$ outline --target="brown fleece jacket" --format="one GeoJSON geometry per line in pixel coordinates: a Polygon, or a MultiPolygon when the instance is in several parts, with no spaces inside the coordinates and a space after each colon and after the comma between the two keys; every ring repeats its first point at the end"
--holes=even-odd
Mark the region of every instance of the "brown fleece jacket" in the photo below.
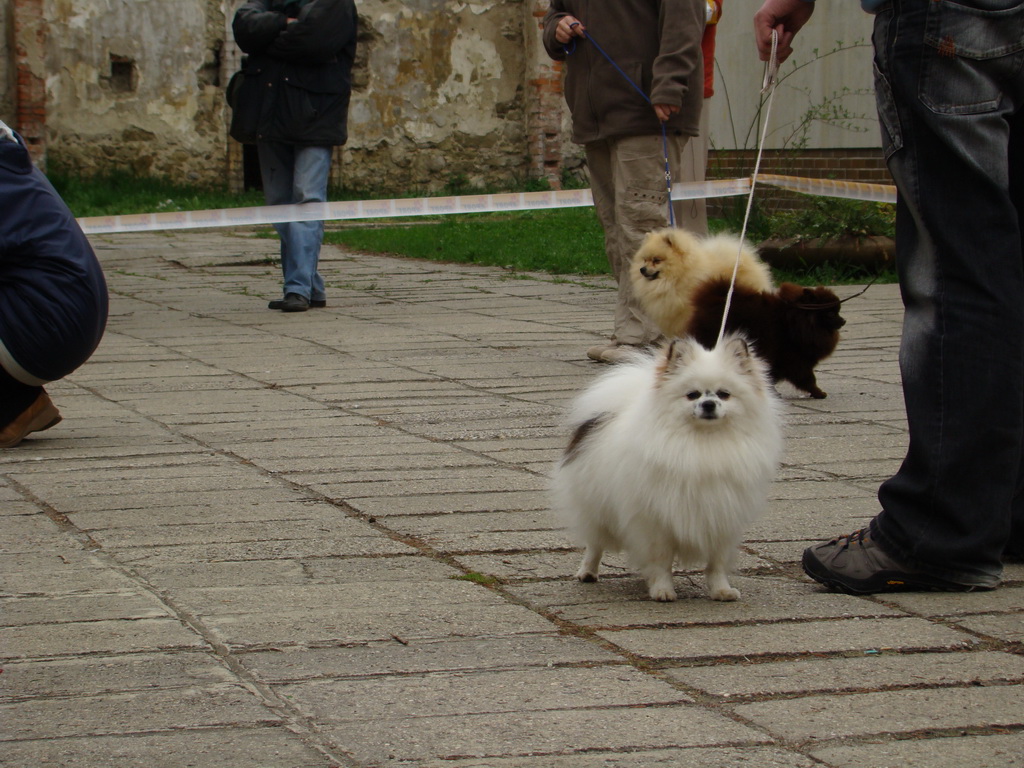
{"type": "Polygon", "coordinates": [[[651,106],[597,49],[593,43],[601,47],[608,55],[654,103],[679,106],[681,110],[668,121],[668,129],[678,134],[698,135],[704,80],[701,45],[706,15],[706,0],[552,0],[543,20],[543,43],[552,59],[566,61],[565,96],[573,117],[573,141],[583,144],[610,138],[661,133],[661,126],[651,106]],[[579,18],[593,42],[578,38],[568,46],[571,53],[555,40],[555,26],[565,14],[579,18]]]}

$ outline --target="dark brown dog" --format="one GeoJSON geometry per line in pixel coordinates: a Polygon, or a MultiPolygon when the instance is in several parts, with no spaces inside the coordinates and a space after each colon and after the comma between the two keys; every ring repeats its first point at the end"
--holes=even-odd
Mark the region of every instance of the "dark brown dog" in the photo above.
{"type": "MultiPolygon", "coordinates": [[[[782,283],[776,292],[757,292],[738,286],[734,291],[726,327],[729,331],[743,331],[752,342],[755,351],[769,366],[770,374],[775,381],[786,380],[815,398],[825,398],[827,394],[817,386],[814,367],[833,352],[839,340],[839,329],[846,323],[839,313],[841,302],[834,292],[824,287],[807,288],[791,283],[782,283]]],[[[715,345],[719,333],[729,287],[728,280],[710,280],[701,285],[693,296],[694,312],[688,330],[701,344],[709,348],[715,345]]]]}

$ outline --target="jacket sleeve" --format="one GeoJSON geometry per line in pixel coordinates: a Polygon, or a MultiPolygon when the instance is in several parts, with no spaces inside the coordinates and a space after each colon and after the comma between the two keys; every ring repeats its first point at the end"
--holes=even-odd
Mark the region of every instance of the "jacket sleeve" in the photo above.
{"type": "Polygon", "coordinates": [[[287,19],[285,14],[269,10],[268,0],[251,0],[242,5],[236,12],[232,22],[232,28],[235,40],[242,51],[248,54],[257,54],[264,53],[287,27],[287,19]]]}
{"type": "Polygon", "coordinates": [[[303,7],[296,21],[287,25],[283,32],[274,40],[268,52],[279,59],[301,62],[324,63],[335,60],[339,52],[356,37],[356,12],[353,0],[313,0],[303,7]]]}
{"type": "Polygon", "coordinates": [[[697,79],[702,63],[701,41],[705,27],[707,0],[662,0],[659,16],[660,47],[658,55],[655,59],[652,72],[651,101],[655,104],[682,105],[684,96],[690,88],[703,89],[703,82],[697,79]]]}

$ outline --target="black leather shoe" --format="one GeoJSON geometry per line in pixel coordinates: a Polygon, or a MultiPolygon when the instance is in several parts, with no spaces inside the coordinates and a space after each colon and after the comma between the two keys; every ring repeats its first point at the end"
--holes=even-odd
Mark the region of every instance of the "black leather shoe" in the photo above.
{"type": "Polygon", "coordinates": [[[285,294],[281,309],[284,312],[302,312],[307,311],[310,307],[309,299],[299,294],[293,293],[285,294]]]}
{"type": "Polygon", "coordinates": [[[268,308],[280,310],[286,312],[302,312],[306,311],[310,308],[311,304],[310,300],[300,294],[294,293],[289,293],[281,300],[275,300],[268,303],[268,308]]]}
{"type": "MultiPolygon", "coordinates": [[[[274,310],[284,310],[285,299],[279,299],[277,300],[273,300],[268,303],[268,308],[274,310]]],[[[309,307],[314,308],[323,308],[327,306],[327,303],[325,299],[319,300],[309,300],[309,307]]],[[[289,310],[292,311],[302,311],[300,310],[289,310]]],[[[294,296],[298,294],[290,294],[294,296]]]]}

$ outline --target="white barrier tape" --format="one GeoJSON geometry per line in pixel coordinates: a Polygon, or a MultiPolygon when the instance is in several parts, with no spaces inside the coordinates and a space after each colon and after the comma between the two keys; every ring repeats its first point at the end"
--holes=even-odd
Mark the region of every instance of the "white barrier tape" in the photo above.
{"type": "Polygon", "coordinates": [[[257,225],[295,221],[364,219],[508,211],[589,206],[593,204],[590,190],[562,190],[556,191],[362,201],[343,201],[211,210],[122,215],[78,219],[85,234],[98,234],[227,226],[257,225]]]}
{"type": "MultiPolygon", "coordinates": [[[[327,221],[533,210],[591,206],[594,200],[589,189],[362,201],[343,201],[276,206],[262,206],[194,211],[147,213],[82,218],[77,221],[87,235],[257,225],[301,221],[327,221]]],[[[871,188],[868,192],[879,194],[873,188],[890,189],[883,186],[826,180],[801,179],[794,177],[762,175],[758,181],[812,194],[853,197],[856,189],[871,188]]],[[[672,186],[672,199],[679,200],[729,196],[749,193],[751,182],[749,178],[678,183],[672,186]]],[[[882,199],[877,197],[859,197],[868,200],[882,199]]]]}
{"type": "Polygon", "coordinates": [[[717,180],[702,182],[682,182],[672,185],[672,200],[681,200],[731,196],[749,193],[751,186],[751,179],[749,177],[735,179],[717,180]]]}
{"type": "Polygon", "coordinates": [[[835,197],[875,202],[896,203],[896,190],[895,186],[861,182],[814,179],[768,174],[761,174],[758,179],[759,183],[767,184],[810,195],[835,197]]]}

